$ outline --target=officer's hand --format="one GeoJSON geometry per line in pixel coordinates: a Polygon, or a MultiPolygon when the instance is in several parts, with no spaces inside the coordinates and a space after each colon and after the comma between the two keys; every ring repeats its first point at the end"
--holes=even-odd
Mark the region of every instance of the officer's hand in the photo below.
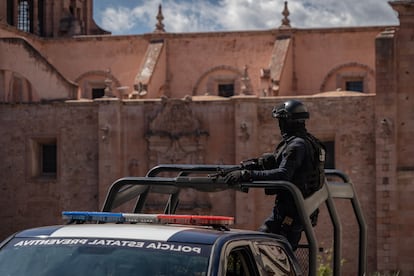
{"type": "Polygon", "coordinates": [[[277,168],[275,155],[272,153],[266,153],[264,154],[258,158],[258,164],[262,169],[267,170],[277,168]]]}
{"type": "Polygon", "coordinates": [[[229,172],[229,173],[225,175],[224,179],[225,183],[230,184],[235,184],[240,182],[241,176],[241,171],[239,170],[234,170],[236,171],[229,172]]]}
{"type": "Polygon", "coordinates": [[[250,179],[250,172],[246,170],[234,170],[236,171],[229,172],[224,178],[225,183],[232,185],[235,184],[239,183],[243,181],[249,181],[250,179]]]}

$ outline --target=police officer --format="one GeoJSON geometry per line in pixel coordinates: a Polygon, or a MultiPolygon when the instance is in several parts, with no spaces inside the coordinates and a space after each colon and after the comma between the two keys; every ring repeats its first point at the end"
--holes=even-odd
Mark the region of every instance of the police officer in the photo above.
{"type": "MultiPolygon", "coordinates": [[[[252,160],[258,160],[255,167],[250,166],[240,170],[230,172],[225,177],[226,183],[233,184],[245,181],[262,180],[279,180],[288,181],[296,185],[300,190],[305,198],[309,196],[322,187],[324,180],[324,171],[325,149],[318,139],[308,133],[305,126],[305,122],[309,117],[309,113],[306,107],[302,102],[295,100],[288,100],[281,105],[273,109],[272,116],[278,120],[280,130],[283,139],[276,148],[274,153],[257,159],[249,159],[250,165],[252,160]]],[[[297,209],[290,193],[286,191],[276,191],[266,190],[266,194],[276,194],[275,203],[272,214],[267,218],[259,229],[261,232],[269,232],[284,235],[288,240],[295,251],[304,228],[298,215],[297,209]]],[[[311,216],[312,224],[316,225],[317,211],[311,216]]]]}

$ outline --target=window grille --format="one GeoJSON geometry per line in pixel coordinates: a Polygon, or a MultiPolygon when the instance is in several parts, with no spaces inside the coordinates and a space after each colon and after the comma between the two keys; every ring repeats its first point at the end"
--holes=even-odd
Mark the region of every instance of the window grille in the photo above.
{"type": "Polygon", "coordinates": [[[361,80],[357,80],[359,81],[346,81],[346,91],[350,91],[363,92],[363,81],[361,80]]]}
{"type": "Polygon", "coordinates": [[[20,0],[18,6],[18,13],[17,28],[20,30],[27,32],[31,32],[31,1],[27,0],[20,0]]]}
{"type": "Polygon", "coordinates": [[[219,84],[218,87],[218,92],[219,96],[226,97],[230,97],[234,95],[234,84],[232,83],[230,84],[219,84]]]}

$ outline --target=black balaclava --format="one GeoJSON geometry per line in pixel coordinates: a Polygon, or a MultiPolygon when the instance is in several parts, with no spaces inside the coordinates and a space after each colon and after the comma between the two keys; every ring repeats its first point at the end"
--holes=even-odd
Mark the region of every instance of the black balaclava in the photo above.
{"type": "Polygon", "coordinates": [[[305,121],[303,120],[292,120],[281,118],[277,121],[279,121],[279,128],[283,137],[283,138],[287,138],[291,136],[302,136],[306,135],[307,130],[306,132],[305,121]]]}

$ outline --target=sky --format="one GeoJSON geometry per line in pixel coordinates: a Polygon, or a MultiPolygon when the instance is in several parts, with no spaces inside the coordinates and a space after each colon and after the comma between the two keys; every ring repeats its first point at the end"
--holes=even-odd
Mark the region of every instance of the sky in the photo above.
{"type": "MultiPolygon", "coordinates": [[[[281,24],[284,0],[141,0],[94,0],[94,18],[96,23],[105,30],[110,31],[114,35],[128,35],[150,33],[155,30],[158,7],[161,3],[164,18],[165,32],[177,33],[223,31],[264,30],[278,28],[281,24]]],[[[391,0],[289,0],[288,5],[291,27],[304,29],[309,28],[321,28],[359,26],[371,26],[398,25],[398,16],[388,3],[391,0]]]]}

